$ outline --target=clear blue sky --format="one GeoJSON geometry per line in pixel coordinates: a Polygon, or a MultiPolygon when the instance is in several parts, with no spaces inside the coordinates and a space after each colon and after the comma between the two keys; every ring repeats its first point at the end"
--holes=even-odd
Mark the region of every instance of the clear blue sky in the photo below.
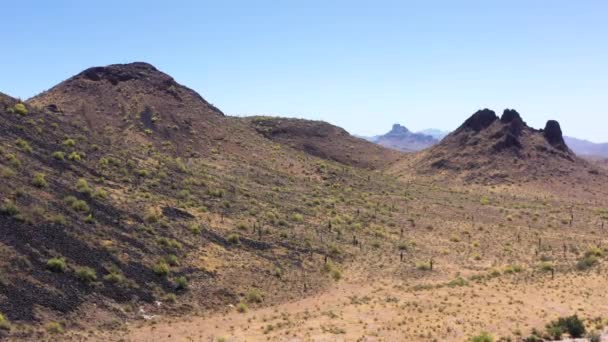
{"type": "Polygon", "coordinates": [[[486,106],[501,112],[504,107],[516,108],[533,127],[542,127],[547,118],[559,119],[566,134],[596,141],[608,141],[608,1],[561,0],[397,1],[212,1],[16,1],[2,0],[0,27],[4,45],[0,54],[0,91],[26,99],[90,66],[135,61],[147,61],[173,76],[177,81],[194,89],[225,112],[234,115],[262,114],[322,119],[341,126],[353,133],[370,135],[386,132],[395,121],[416,130],[426,128],[453,129],[475,110],[486,106]]]}

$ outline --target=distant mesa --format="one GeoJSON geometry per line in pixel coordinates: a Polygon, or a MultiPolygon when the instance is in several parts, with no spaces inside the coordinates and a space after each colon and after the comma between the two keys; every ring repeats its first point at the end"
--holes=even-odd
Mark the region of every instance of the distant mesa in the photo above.
{"type": "Polygon", "coordinates": [[[429,147],[437,143],[439,140],[433,136],[425,134],[412,132],[402,125],[395,123],[390,131],[383,135],[377,136],[370,140],[385,147],[407,152],[419,151],[429,147]]]}

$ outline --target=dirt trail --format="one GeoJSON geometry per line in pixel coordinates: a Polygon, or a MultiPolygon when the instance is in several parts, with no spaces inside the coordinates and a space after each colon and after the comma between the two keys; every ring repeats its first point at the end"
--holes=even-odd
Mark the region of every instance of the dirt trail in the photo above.
{"type": "Polygon", "coordinates": [[[587,317],[600,316],[608,311],[608,300],[605,290],[606,276],[597,274],[577,275],[559,275],[554,280],[533,278],[525,275],[503,276],[488,282],[457,287],[444,286],[440,288],[413,291],[410,284],[394,280],[381,280],[377,282],[343,281],[323,293],[291,303],[239,313],[235,310],[222,314],[171,321],[162,320],[137,326],[131,326],[122,338],[128,341],[353,341],[465,341],[468,337],[483,331],[490,331],[496,336],[511,337],[515,340],[520,335],[527,335],[532,327],[542,328],[547,322],[556,317],[575,313],[587,317]]]}

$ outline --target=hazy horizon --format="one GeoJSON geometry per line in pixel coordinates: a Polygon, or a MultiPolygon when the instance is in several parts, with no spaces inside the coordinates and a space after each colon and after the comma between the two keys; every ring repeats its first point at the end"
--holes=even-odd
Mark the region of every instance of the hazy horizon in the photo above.
{"type": "Polygon", "coordinates": [[[475,111],[487,107],[500,114],[504,108],[516,108],[531,127],[542,128],[549,118],[560,121],[565,135],[596,142],[607,142],[605,111],[608,88],[608,49],[603,42],[608,34],[607,3],[596,1],[574,3],[567,1],[514,1],[506,3],[429,1],[368,3],[352,1],[289,3],[230,1],[223,4],[187,1],[178,5],[146,1],[90,3],[29,1],[10,5],[0,27],[10,39],[8,52],[0,56],[0,91],[16,97],[28,98],[91,66],[138,61],[149,62],[187,86],[230,115],[272,115],[323,120],[342,127],[353,134],[369,136],[386,133],[395,122],[415,131],[431,128],[453,130],[475,111]]]}

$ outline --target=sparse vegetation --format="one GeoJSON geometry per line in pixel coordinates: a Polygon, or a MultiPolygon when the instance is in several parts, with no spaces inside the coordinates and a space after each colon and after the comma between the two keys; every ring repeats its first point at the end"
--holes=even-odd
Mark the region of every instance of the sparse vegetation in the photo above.
{"type": "Polygon", "coordinates": [[[54,272],[61,273],[66,271],[67,270],[67,266],[66,262],[64,258],[60,258],[56,257],[52,258],[47,261],[46,265],[48,269],[54,272]]]}

